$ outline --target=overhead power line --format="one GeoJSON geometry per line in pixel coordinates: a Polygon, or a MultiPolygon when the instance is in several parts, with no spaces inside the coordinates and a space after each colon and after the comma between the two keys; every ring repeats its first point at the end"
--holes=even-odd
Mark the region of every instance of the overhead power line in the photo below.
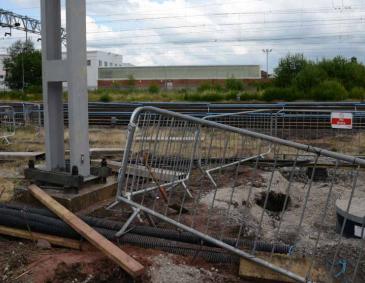
{"type": "MultiPolygon", "coordinates": [[[[39,34],[40,36],[41,32],[41,23],[39,20],[18,14],[2,9],[0,9],[0,27],[7,28],[9,28],[9,32],[4,35],[11,35],[11,30],[13,29],[23,31],[27,33],[39,34]]],[[[66,35],[65,29],[61,28],[61,33],[62,39],[65,39],[66,35]]]]}

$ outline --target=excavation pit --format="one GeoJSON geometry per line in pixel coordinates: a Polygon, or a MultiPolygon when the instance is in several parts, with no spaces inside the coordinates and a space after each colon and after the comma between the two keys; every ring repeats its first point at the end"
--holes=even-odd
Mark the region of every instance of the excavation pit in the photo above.
{"type": "Polygon", "coordinates": [[[265,207],[265,203],[266,197],[267,197],[266,211],[267,210],[271,212],[278,213],[282,211],[285,204],[284,212],[288,207],[291,201],[290,197],[285,194],[281,193],[277,193],[273,191],[269,191],[268,198],[267,196],[267,192],[263,192],[259,193],[255,200],[256,204],[263,208],[265,207]]]}

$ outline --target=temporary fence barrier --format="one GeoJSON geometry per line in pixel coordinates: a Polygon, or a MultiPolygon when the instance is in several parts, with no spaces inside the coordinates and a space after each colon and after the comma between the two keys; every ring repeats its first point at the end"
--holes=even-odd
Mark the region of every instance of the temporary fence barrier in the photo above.
{"type": "Polygon", "coordinates": [[[21,112],[22,118],[22,124],[27,127],[34,127],[38,134],[42,126],[42,115],[43,111],[41,109],[41,105],[36,103],[22,103],[22,114],[21,112]]]}
{"type": "Polygon", "coordinates": [[[365,111],[317,110],[295,109],[283,109],[279,110],[263,110],[249,111],[219,115],[208,115],[204,119],[220,123],[250,130],[290,140],[315,146],[324,147],[331,150],[358,156],[365,156],[365,147],[362,143],[365,132],[365,111]]]}
{"type": "Polygon", "coordinates": [[[277,136],[283,139],[288,139],[303,143],[309,144],[315,146],[324,147],[334,151],[340,152],[353,155],[361,156],[365,156],[365,147],[362,143],[365,133],[365,111],[341,111],[319,110],[315,111],[311,110],[285,110],[278,111],[276,118],[277,136]]]}
{"type": "Polygon", "coordinates": [[[351,222],[349,218],[354,209],[353,205],[365,192],[360,180],[364,177],[361,170],[365,165],[365,160],[277,137],[151,107],[143,107],[135,110],[128,127],[128,135],[121,168],[119,174],[116,201],[111,207],[119,206],[125,214],[126,221],[118,236],[126,232],[129,225],[137,219],[156,226],[171,227],[190,232],[208,242],[273,271],[299,282],[329,281],[332,276],[341,281],[364,282],[365,278],[364,254],[365,240],[365,214],[363,223],[356,226],[358,239],[345,239],[351,222]],[[291,244],[288,264],[284,267],[276,266],[274,259],[275,245],[291,244]],[[263,240],[274,247],[267,256],[257,252],[257,243],[263,240]],[[201,168],[193,166],[197,159],[204,168],[218,168],[211,173],[214,183],[201,168]],[[300,272],[290,270],[298,258],[307,259],[300,272]],[[342,198],[343,218],[339,222],[336,215],[336,202],[342,198]],[[251,249],[244,248],[240,243],[246,239],[253,239],[254,243],[251,249]],[[281,159],[285,152],[286,160],[281,159]],[[327,164],[326,168],[321,167],[323,163],[327,164]],[[320,268],[327,268],[325,273],[320,268]],[[298,166],[305,163],[306,167],[298,166]]]}
{"type": "Polygon", "coordinates": [[[9,106],[0,106],[0,140],[8,144],[10,143],[9,138],[10,137],[15,135],[15,113],[13,107],[9,106]]]}

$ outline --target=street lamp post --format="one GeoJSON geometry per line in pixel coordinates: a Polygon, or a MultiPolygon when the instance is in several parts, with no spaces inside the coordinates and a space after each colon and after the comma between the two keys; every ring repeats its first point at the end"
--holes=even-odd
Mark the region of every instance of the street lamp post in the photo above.
{"type": "Polygon", "coordinates": [[[262,50],[266,55],[266,73],[267,71],[266,75],[268,79],[269,76],[269,53],[273,52],[272,51],[272,49],[264,49],[262,50]]]}

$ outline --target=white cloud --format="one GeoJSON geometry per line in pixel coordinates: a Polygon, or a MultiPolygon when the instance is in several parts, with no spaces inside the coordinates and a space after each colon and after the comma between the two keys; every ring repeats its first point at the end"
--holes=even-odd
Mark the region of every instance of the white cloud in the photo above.
{"type": "MultiPolygon", "coordinates": [[[[279,58],[289,52],[302,52],[313,59],[340,54],[346,56],[357,56],[361,61],[365,60],[360,44],[365,41],[362,35],[365,23],[365,2],[361,0],[290,1],[286,0],[226,0],[121,0],[117,1],[105,0],[89,0],[87,4],[87,16],[88,45],[90,49],[100,49],[123,54],[126,61],[139,65],[207,64],[258,64],[265,65],[265,55],[260,51],[264,48],[273,48],[270,61],[273,67],[279,58]]],[[[39,5],[39,1],[25,0],[11,0],[17,7],[39,5]]]]}

